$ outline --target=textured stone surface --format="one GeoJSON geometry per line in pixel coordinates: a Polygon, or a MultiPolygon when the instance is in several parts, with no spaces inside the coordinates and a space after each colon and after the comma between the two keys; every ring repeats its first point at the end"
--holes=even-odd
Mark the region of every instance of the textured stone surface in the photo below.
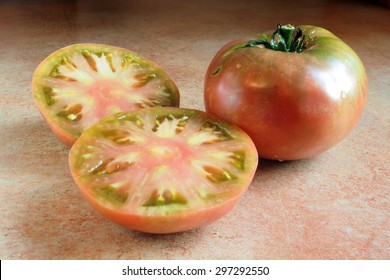
{"type": "Polygon", "coordinates": [[[390,259],[390,144],[390,79],[390,18],[388,8],[365,1],[293,1],[289,4],[282,4],[278,1],[118,1],[82,1],[1,1],[0,6],[0,163],[0,259],[390,259]],[[105,220],[85,202],[69,174],[67,161],[68,149],[55,138],[35,107],[31,93],[31,80],[34,69],[50,53],[66,45],[81,42],[106,43],[128,48],[159,64],[173,77],[181,91],[181,106],[203,110],[203,78],[209,62],[219,48],[232,39],[250,36],[273,28],[278,22],[285,23],[320,25],[334,32],[354,48],[366,65],[369,81],[369,96],[366,108],[357,126],[347,139],[322,155],[308,160],[281,163],[261,160],[254,181],[239,205],[224,218],[209,226],[188,232],[162,236],[139,233],[124,229],[105,220]]]}

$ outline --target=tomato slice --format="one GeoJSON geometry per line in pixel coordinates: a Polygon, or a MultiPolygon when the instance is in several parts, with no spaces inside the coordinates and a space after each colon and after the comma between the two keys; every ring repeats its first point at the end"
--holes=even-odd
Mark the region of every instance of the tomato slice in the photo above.
{"type": "Polygon", "coordinates": [[[37,68],[34,74],[32,87],[33,95],[42,114],[57,137],[69,146],[92,124],[106,116],[114,113],[149,107],[179,107],[179,92],[174,82],[165,72],[152,62],[147,60],[128,50],[108,45],[92,44],[76,44],[61,49],[48,56],[37,68]]]}
{"type": "Polygon", "coordinates": [[[237,127],[231,125],[207,113],[195,110],[174,108],[149,108],[114,114],[103,119],[86,130],[75,143],[70,151],[69,160],[71,174],[87,200],[104,215],[116,223],[134,230],[153,233],[170,233],[188,230],[206,225],[220,218],[235,206],[250,184],[256,171],[258,160],[256,148],[247,134],[237,127]]]}

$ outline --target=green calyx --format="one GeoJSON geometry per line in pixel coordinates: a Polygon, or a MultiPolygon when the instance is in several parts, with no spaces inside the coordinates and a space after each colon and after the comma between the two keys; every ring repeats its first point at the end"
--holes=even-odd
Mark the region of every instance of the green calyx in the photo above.
{"type": "Polygon", "coordinates": [[[308,35],[304,35],[300,28],[296,29],[293,25],[289,24],[283,25],[278,24],[276,30],[271,34],[270,38],[267,38],[267,35],[264,34],[260,35],[260,38],[251,40],[245,44],[239,46],[234,49],[263,45],[265,48],[277,51],[288,52],[292,52],[299,53],[303,51],[306,47],[309,37],[308,35]]]}

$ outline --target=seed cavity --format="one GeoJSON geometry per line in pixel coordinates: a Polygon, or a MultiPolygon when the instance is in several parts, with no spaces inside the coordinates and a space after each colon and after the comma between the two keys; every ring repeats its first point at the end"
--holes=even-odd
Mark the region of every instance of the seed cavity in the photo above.
{"type": "Polygon", "coordinates": [[[164,105],[160,100],[154,99],[150,99],[150,100],[153,104],[154,106],[158,107],[162,107],[164,105]]]}
{"type": "Polygon", "coordinates": [[[145,85],[149,82],[155,78],[156,78],[156,74],[154,73],[143,73],[135,75],[135,79],[137,79],[137,83],[136,81],[132,86],[136,88],[141,87],[145,85]]]}
{"type": "Polygon", "coordinates": [[[63,107],[63,109],[56,115],[59,117],[65,118],[67,120],[72,122],[80,120],[82,118],[82,114],[81,112],[83,108],[84,107],[80,104],[75,104],[70,106],[68,105],[63,107]]]}
{"type": "Polygon", "coordinates": [[[245,162],[246,156],[244,151],[234,151],[230,157],[231,160],[230,163],[239,169],[244,170],[245,168],[245,162]]]}
{"type": "Polygon", "coordinates": [[[206,178],[214,183],[218,183],[227,181],[232,180],[237,178],[235,175],[230,172],[226,170],[217,168],[212,166],[204,166],[204,168],[203,168],[206,174],[206,178]]]}
{"type": "Polygon", "coordinates": [[[101,160],[99,161],[87,171],[90,174],[104,174],[105,169],[109,163],[113,161],[115,159],[113,158],[108,158],[110,159],[101,160]]]}
{"type": "Polygon", "coordinates": [[[171,96],[171,92],[168,92],[164,90],[162,91],[160,91],[156,93],[156,95],[161,97],[168,98],[171,96]]]}
{"type": "Polygon", "coordinates": [[[176,132],[177,134],[184,130],[185,127],[188,121],[188,116],[182,116],[182,117],[179,121],[176,128],[176,132]]]}
{"type": "Polygon", "coordinates": [[[52,88],[50,87],[43,87],[42,90],[46,103],[49,106],[51,106],[57,102],[57,100],[55,98],[56,94],[54,93],[52,88]]]}
{"type": "Polygon", "coordinates": [[[105,138],[117,144],[121,144],[119,145],[126,144],[132,144],[135,142],[130,139],[130,132],[127,131],[122,129],[113,128],[111,129],[102,129],[100,132],[101,135],[105,138]]]}
{"type": "Polygon", "coordinates": [[[86,60],[90,67],[93,71],[97,72],[97,68],[95,59],[93,58],[92,54],[88,49],[87,51],[86,49],[82,51],[82,54],[83,56],[86,60]]]}
{"type": "Polygon", "coordinates": [[[67,68],[72,71],[78,67],[67,57],[63,57],[60,62],[60,64],[64,65],[67,68]]]}
{"type": "Polygon", "coordinates": [[[105,202],[109,202],[111,205],[119,207],[123,205],[127,200],[129,195],[128,192],[119,190],[116,188],[109,185],[110,186],[96,187],[91,189],[98,199],[103,201],[105,202]]]}
{"type": "Polygon", "coordinates": [[[155,121],[154,125],[152,129],[153,132],[157,132],[160,137],[172,137],[177,134],[181,132],[184,128],[187,122],[189,117],[187,115],[169,114],[167,115],[156,115],[155,117],[155,121]]]}
{"type": "Polygon", "coordinates": [[[67,117],[68,120],[72,121],[76,121],[78,119],[79,115],[73,114],[69,114],[67,117]]]}
{"type": "Polygon", "coordinates": [[[124,170],[130,166],[134,164],[134,162],[130,161],[117,161],[116,162],[114,158],[108,158],[110,159],[101,160],[87,171],[88,174],[93,175],[97,175],[110,174],[118,172],[124,170]]]}
{"type": "Polygon", "coordinates": [[[106,53],[105,56],[110,68],[113,71],[111,72],[116,72],[116,71],[113,61],[113,54],[111,53],[106,53]]]}
{"type": "Polygon", "coordinates": [[[84,153],[80,158],[83,160],[87,160],[92,158],[93,154],[92,156],[92,153],[84,153]]]}
{"type": "Polygon", "coordinates": [[[155,189],[151,194],[149,198],[143,205],[145,207],[152,207],[169,205],[174,204],[186,204],[189,202],[188,201],[184,196],[179,193],[174,191],[166,190],[162,191],[162,192],[155,189]]]}
{"type": "Polygon", "coordinates": [[[54,78],[59,79],[66,81],[72,82],[76,82],[77,80],[74,78],[66,76],[60,73],[59,67],[61,67],[63,66],[72,71],[77,68],[75,64],[68,59],[68,58],[65,57],[61,59],[58,64],[54,66],[52,70],[50,71],[49,76],[54,78]]]}
{"type": "Polygon", "coordinates": [[[128,66],[134,62],[132,58],[128,56],[124,56],[122,60],[121,67],[124,69],[128,68],[128,66]]]}
{"type": "Polygon", "coordinates": [[[163,96],[164,97],[168,98],[172,96],[172,92],[173,93],[177,92],[177,90],[173,82],[168,80],[168,81],[165,82],[163,88],[163,92],[162,90],[159,94],[163,96]]]}
{"type": "Polygon", "coordinates": [[[204,122],[200,128],[199,132],[193,135],[189,138],[188,143],[191,145],[203,145],[212,144],[217,142],[230,140],[233,139],[233,138],[226,129],[218,124],[208,120],[209,121],[204,122]]]}
{"type": "Polygon", "coordinates": [[[134,114],[123,114],[119,116],[116,119],[120,121],[125,121],[132,122],[134,124],[138,127],[142,129],[144,128],[144,123],[138,115],[134,114]]]}
{"type": "Polygon", "coordinates": [[[110,174],[124,170],[128,167],[135,163],[132,162],[113,162],[109,164],[108,164],[104,170],[105,175],[106,174],[110,174]]]}

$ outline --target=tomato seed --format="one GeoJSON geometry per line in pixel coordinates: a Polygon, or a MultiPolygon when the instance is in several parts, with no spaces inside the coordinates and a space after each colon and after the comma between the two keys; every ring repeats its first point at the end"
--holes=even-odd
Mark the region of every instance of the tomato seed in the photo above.
{"type": "Polygon", "coordinates": [[[125,169],[129,166],[133,164],[133,162],[113,162],[115,163],[108,164],[104,170],[104,173],[107,174],[111,174],[116,172],[121,171],[125,169]]]}
{"type": "Polygon", "coordinates": [[[97,72],[97,68],[95,59],[92,56],[91,52],[88,50],[83,50],[82,53],[83,56],[86,60],[90,67],[93,71],[97,72]]]}
{"type": "Polygon", "coordinates": [[[70,70],[72,71],[76,69],[77,68],[75,64],[70,60],[68,59],[70,58],[65,57],[63,58],[62,59],[61,64],[62,64],[70,70]]]}
{"type": "Polygon", "coordinates": [[[105,54],[106,60],[108,63],[112,71],[112,72],[116,72],[116,70],[113,63],[112,58],[113,60],[113,54],[111,53],[107,53],[105,54]]]}
{"type": "Polygon", "coordinates": [[[135,83],[134,82],[133,87],[141,87],[145,85],[153,79],[156,78],[156,74],[154,73],[150,73],[152,74],[138,74],[134,77],[139,81],[135,83]]]}
{"type": "Polygon", "coordinates": [[[203,170],[204,169],[207,175],[206,174],[206,178],[215,183],[222,182],[234,179],[236,178],[232,173],[225,170],[222,170],[212,166],[204,166],[203,170]]]}
{"type": "Polygon", "coordinates": [[[105,169],[109,163],[113,161],[114,159],[112,158],[108,158],[110,159],[101,160],[87,171],[90,174],[104,174],[105,169]]]}

